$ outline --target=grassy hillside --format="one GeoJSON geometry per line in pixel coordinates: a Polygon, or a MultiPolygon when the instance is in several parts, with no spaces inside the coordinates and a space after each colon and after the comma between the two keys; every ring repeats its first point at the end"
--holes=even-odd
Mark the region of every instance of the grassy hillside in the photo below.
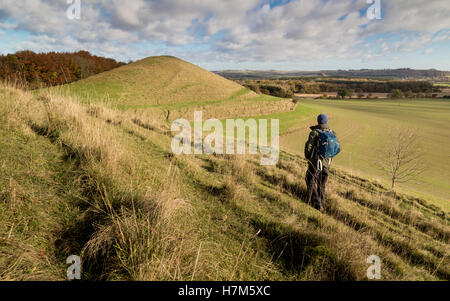
{"type": "Polygon", "coordinates": [[[373,183],[338,170],[331,175],[326,212],[321,213],[305,203],[305,161],[297,155],[284,152],[278,166],[260,167],[258,156],[173,156],[170,147],[171,135],[159,127],[136,121],[136,116],[101,105],[87,105],[74,98],[64,98],[51,94],[32,95],[12,88],[1,87],[0,143],[9,147],[0,147],[0,167],[9,177],[2,177],[0,211],[0,279],[64,279],[66,257],[72,254],[81,255],[85,280],[366,280],[367,256],[376,254],[382,259],[382,279],[397,280],[450,280],[450,268],[448,259],[450,230],[448,214],[424,200],[390,192],[373,183]]]}
{"type": "Polygon", "coordinates": [[[0,87],[0,171],[2,175],[0,179],[0,280],[65,280],[65,261],[58,250],[61,242],[65,239],[63,234],[66,230],[66,226],[71,225],[79,213],[76,205],[79,199],[77,191],[77,185],[67,181],[71,174],[72,164],[53,140],[37,133],[37,129],[29,122],[28,115],[39,103],[29,101],[29,96],[17,91],[0,87]],[[30,109],[22,110],[23,105],[28,105],[30,109]]]}
{"type": "Polygon", "coordinates": [[[402,191],[422,196],[431,200],[446,210],[450,211],[450,164],[447,150],[450,146],[450,127],[448,123],[450,119],[450,102],[445,100],[427,99],[416,99],[412,100],[378,100],[374,101],[360,100],[343,101],[329,100],[306,100],[301,102],[295,111],[261,116],[257,118],[280,118],[280,143],[282,147],[294,153],[302,155],[310,126],[315,124],[317,114],[326,113],[330,119],[330,125],[337,133],[343,145],[344,151],[334,161],[334,166],[342,168],[353,174],[374,179],[388,186],[389,179],[377,166],[380,159],[380,151],[389,140],[389,135],[393,129],[402,128],[408,128],[414,130],[418,136],[420,149],[425,155],[426,171],[411,182],[399,184],[398,188],[402,191]]]}
{"type": "MultiPolygon", "coordinates": [[[[150,57],[128,65],[67,85],[51,89],[52,93],[57,93],[64,97],[69,97],[73,96],[87,104],[101,104],[111,108],[129,112],[142,118],[152,120],[159,124],[165,121],[172,121],[180,117],[193,118],[194,110],[202,109],[205,118],[226,118],[236,116],[245,116],[251,114],[266,114],[291,110],[294,106],[291,100],[278,98],[265,95],[259,95],[232,81],[228,80],[194,65],[174,57],[161,56],[159,57],[150,57]]],[[[45,94],[47,90],[43,90],[45,94]]]]}
{"type": "Polygon", "coordinates": [[[242,99],[256,97],[256,94],[231,81],[209,72],[199,67],[174,57],[161,56],[147,58],[111,71],[99,74],[66,86],[64,88],[86,100],[93,102],[100,101],[123,108],[137,108],[171,104],[176,105],[182,105],[183,103],[217,101],[238,98],[242,99]]]}

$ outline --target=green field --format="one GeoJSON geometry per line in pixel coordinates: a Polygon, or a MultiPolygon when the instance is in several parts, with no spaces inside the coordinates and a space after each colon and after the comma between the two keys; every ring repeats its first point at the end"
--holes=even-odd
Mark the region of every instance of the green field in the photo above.
{"type": "Polygon", "coordinates": [[[396,128],[412,128],[420,138],[421,149],[425,154],[427,169],[415,182],[400,184],[399,188],[404,191],[416,194],[432,199],[442,207],[449,211],[450,185],[450,164],[448,152],[450,145],[450,101],[419,99],[415,100],[340,101],[316,100],[302,101],[294,112],[283,113],[264,116],[264,118],[280,118],[281,146],[294,153],[302,154],[309,131],[309,126],[315,124],[315,117],[320,113],[326,113],[329,117],[331,126],[337,133],[343,146],[343,151],[334,161],[335,166],[345,169],[352,174],[365,176],[387,184],[389,179],[379,170],[376,164],[381,149],[387,140],[391,129],[396,128]]]}
{"type": "Polygon", "coordinates": [[[448,82],[438,82],[434,84],[434,86],[441,87],[450,87],[450,83],[448,82]]]}

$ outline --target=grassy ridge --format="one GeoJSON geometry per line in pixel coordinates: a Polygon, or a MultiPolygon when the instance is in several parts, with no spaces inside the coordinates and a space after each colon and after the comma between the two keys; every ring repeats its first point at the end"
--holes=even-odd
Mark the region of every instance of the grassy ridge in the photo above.
{"type": "MultiPolygon", "coordinates": [[[[29,243],[37,250],[48,249],[50,263],[30,272],[28,264],[18,265],[14,256],[24,251],[25,246],[2,244],[5,261],[0,261],[1,279],[19,279],[28,273],[32,279],[62,278],[65,271],[64,258],[71,254],[82,254],[84,279],[132,280],[366,280],[366,257],[375,253],[382,258],[382,278],[392,280],[449,279],[448,246],[450,232],[447,213],[425,201],[389,192],[368,181],[338,171],[331,176],[326,213],[322,214],[304,202],[306,188],[304,183],[305,163],[299,156],[283,152],[280,163],[273,167],[260,167],[258,157],[232,156],[173,156],[170,150],[171,135],[157,125],[136,122],[137,116],[100,105],[81,105],[77,99],[65,99],[53,94],[35,96],[10,88],[1,88],[8,109],[2,109],[2,141],[13,138],[16,132],[26,131],[43,145],[35,151],[49,150],[34,170],[45,176],[50,165],[56,170],[64,170],[64,176],[50,177],[48,187],[67,188],[63,190],[40,188],[47,193],[34,197],[43,205],[32,211],[20,210],[13,213],[7,202],[0,202],[2,215],[0,241],[8,241],[17,235],[23,241],[32,240],[36,232],[23,232],[10,226],[20,219],[36,218],[40,232],[47,239],[29,243]],[[49,208],[52,226],[43,227],[47,219],[38,218],[44,207],[49,208]]],[[[10,175],[10,181],[20,182],[27,169],[19,162],[26,162],[26,152],[10,153],[1,148],[1,157],[21,173],[10,175]]],[[[35,191],[31,183],[23,183],[22,192],[35,191]]],[[[23,149],[26,144],[17,139],[9,143],[23,149]]],[[[10,201],[13,189],[9,189],[1,195],[10,201]]]]}

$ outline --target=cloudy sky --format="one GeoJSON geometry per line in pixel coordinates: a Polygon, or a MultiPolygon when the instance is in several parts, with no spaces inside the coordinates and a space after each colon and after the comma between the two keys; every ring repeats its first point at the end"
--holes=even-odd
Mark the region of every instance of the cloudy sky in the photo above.
{"type": "Polygon", "coordinates": [[[166,54],[173,55],[197,64],[210,70],[231,69],[260,69],[305,70],[377,68],[410,68],[450,70],[450,0],[445,0],[0,0],[0,53],[5,54],[27,49],[38,52],[87,50],[95,54],[115,58],[122,61],[135,60],[149,56],[166,54]],[[367,4],[372,1],[380,1],[381,19],[368,18],[367,9],[377,3],[367,4]],[[77,10],[67,10],[76,1],[81,1],[80,19],[75,18],[77,10]]]}

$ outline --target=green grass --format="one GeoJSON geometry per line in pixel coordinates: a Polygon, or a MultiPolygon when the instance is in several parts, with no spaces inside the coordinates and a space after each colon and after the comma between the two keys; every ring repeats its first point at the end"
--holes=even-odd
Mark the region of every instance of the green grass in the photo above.
{"type": "Polygon", "coordinates": [[[238,98],[250,98],[258,96],[254,93],[237,84],[182,60],[173,57],[162,56],[147,58],[132,64],[93,76],[71,84],[51,89],[58,90],[64,94],[76,95],[85,103],[104,103],[109,106],[122,109],[137,108],[160,107],[165,105],[177,107],[184,107],[183,103],[193,104],[223,101],[238,98]]]}
{"type": "Polygon", "coordinates": [[[207,115],[216,118],[230,117],[240,115],[264,114],[291,110],[292,105],[291,101],[265,95],[259,95],[240,85],[189,63],[173,57],[163,56],[159,57],[152,57],[66,85],[33,92],[37,95],[50,91],[67,98],[74,97],[85,105],[98,104],[105,105],[110,108],[142,115],[151,115],[160,122],[169,121],[182,117],[192,119],[194,110],[202,110],[207,115]]]}
{"type": "MultiPolygon", "coordinates": [[[[207,105],[210,106],[230,102],[235,100],[239,100],[239,97],[252,92],[248,89],[244,88],[234,93],[230,96],[224,99],[208,100],[192,100],[169,104],[163,104],[143,106],[139,108],[159,108],[171,110],[192,107],[199,107],[207,105]]],[[[250,99],[254,101],[257,99],[262,99],[261,97],[257,96],[250,99]]],[[[123,107],[118,107],[121,109],[127,109],[131,107],[125,106],[123,107]]],[[[135,108],[137,107],[132,107],[135,108]]]]}
{"type": "MultiPolygon", "coordinates": [[[[14,105],[19,94],[13,91],[0,88],[0,112],[5,115],[0,115],[0,186],[0,280],[65,280],[65,259],[69,255],[60,248],[67,240],[61,236],[67,230],[67,226],[72,224],[80,213],[75,205],[78,195],[76,182],[66,181],[71,166],[70,162],[64,160],[64,154],[57,145],[51,143],[49,139],[41,136],[34,131],[22,120],[15,115],[14,111],[21,109],[14,105]]],[[[78,233],[70,233],[75,238],[78,233]]]]}
{"type": "Polygon", "coordinates": [[[426,171],[417,178],[418,183],[407,183],[398,185],[402,191],[413,193],[430,198],[448,211],[450,207],[448,200],[450,193],[450,163],[447,150],[450,146],[450,102],[444,100],[418,99],[416,100],[380,100],[374,101],[360,100],[350,101],[320,100],[302,101],[294,112],[290,112],[267,116],[280,118],[281,136],[281,146],[293,152],[302,154],[309,131],[309,126],[316,124],[315,117],[320,113],[326,113],[329,117],[331,126],[337,133],[343,146],[343,152],[333,161],[336,167],[344,168],[351,173],[375,179],[388,184],[388,179],[376,166],[380,149],[387,140],[390,129],[397,128],[412,128],[419,137],[421,150],[425,153],[426,171]]]}
{"type": "Polygon", "coordinates": [[[318,112],[313,108],[305,107],[301,105],[297,105],[294,111],[286,112],[282,112],[259,116],[252,116],[252,118],[259,119],[268,119],[266,120],[275,119],[280,119],[280,134],[286,133],[288,131],[293,129],[301,124],[310,120],[312,116],[318,112]]]}
{"type": "Polygon", "coordinates": [[[438,82],[434,84],[434,86],[441,87],[450,87],[450,83],[446,82],[438,82]]]}

